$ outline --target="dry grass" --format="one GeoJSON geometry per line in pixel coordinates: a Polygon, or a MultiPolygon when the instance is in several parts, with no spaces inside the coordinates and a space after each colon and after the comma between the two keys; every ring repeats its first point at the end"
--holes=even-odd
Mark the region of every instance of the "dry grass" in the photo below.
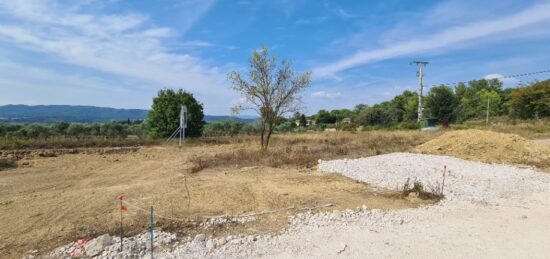
{"type": "MultiPolygon", "coordinates": [[[[411,150],[415,146],[424,142],[438,135],[439,133],[412,131],[398,131],[393,132],[375,131],[371,132],[339,132],[275,135],[267,152],[261,152],[258,147],[257,137],[245,136],[230,138],[220,138],[218,143],[228,146],[225,152],[196,156],[191,159],[194,165],[189,171],[196,172],[211,167],[246,166],[261,165],[279,168],[283,167],[310,168],[316,165],[319,159],[351,158],[369,156],[394,152],[399,152],[411,150]]],[[[193,142],[192,145],[201,145],[201,142],[193,142]]],[[[206,139],[206,143],[211,143],[210,139],[206,139]]]]}
{"type": "MultiPolygon", "coordinates": [[[[6,257],[21,257],[27,250],[35,249],[44,252],[55,247],[80,238],[91,237],[107,232],[117,234],[118,208],[115,198],[118,194],[125,194],[129,201],[143,208],[154,206],[157,215],[186,219],[182,221],[158,219],[156,224],[168,230],[189,234],[197,231],[197,224],[203,217],[224,214],[238,214],[285,208],[289,206],[312,206],[330,203],[335,205],[332,209],[355,208],[364,204],[372,208],[388,209],[412,207],[427,203],[422,201],[411,201],[400,197],[399,193],[374,190],[363,184],[342,176],[317,173],[305,167],[314,165],[319,158],[354,157],[406,150],[430,138],[431,134],[416,132],[368,133],[346,133],[283,135],[274,137],[271,151],[266,154],[260,154],[255,138],[249,137],[191,140],[183,147],[155,147],[143,148],[136,152],[100,154],[61,154],[56,157],[34,156],[18,160],[19,167],[0,171],[0,254],[6,257]],[[188,197],[185,179],[190,193],[188,197]]],[[[209,234],[277,231],[286,225],[286,218],[295,211],[286,211],[266,216],[253,223],[209,230],[209,234]]],[[[127,234],[134,234],[147,229],[147,213],[131,207],[125,218],[127,234]]]]}
{"type": "Polygon", "coordinates": [[[513,120],[506,117],[498,117],[494,118],[491,118],[491,122],[489,127],[485,127],[485,121],[481,120],[475,121],[468,121],[462,124],[454,125],[451,126],[452,129],[474,129],[489,130],[497,132],[505,133],[509,133],[518,135],[528,139],[545,139],[550,138],[550,119],[532,120],[513,120]]]}

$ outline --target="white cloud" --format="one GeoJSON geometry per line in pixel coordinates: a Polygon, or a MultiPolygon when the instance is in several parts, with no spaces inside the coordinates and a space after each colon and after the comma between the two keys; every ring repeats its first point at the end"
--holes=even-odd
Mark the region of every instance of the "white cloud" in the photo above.
{"type": "Polygon", "coordinates": [[[510,86],[515,84],[519,84],[517,83],[521,82],[517,79],[513,77],[505,77],[505,76],[501,74],[496,73],[494,74],[489,74],[483,77],[485,79],[497,79],[503,82],[506,86],[510,86]]]}
{"type": "Polygon", "coordinates": [[[214,44],[206,41],[196,40],[191,40],[193,41],[189,41],[182,43],[182,46],[188,48],[195,48],[208,47],[212,47],[216,45],[214,44]]]}
{"type": "Polygon", "coordinates": [[[350,19],[355,17],[356,16],[350,13],[344,9],[340,8],[337,13],[341,18],[346,19],[350,19]]]}
{"type": "Polygon", "coordinates": [[[328,18],[325,16],[318,16],[320,17],[316,17],[307,19],[300,19],[295,21],[295,24],[302,25],[315,24],[319,24],[325,21],[328,18]]]}
{"type": "MultiPolygon", "coordinates": [[[[112,75],[137,81],[144,85],[151,85],[154,90],[160,87],[178,87],[212,99],[230,93],[225,78],[224,68],[209,65],[199,58],[186,54],[169,52],[169,42],[174,39],[176,33],[170,28],[152,26],[148,17],[140,14],[100,14],[90,13],[76,6],[61,5],[55,2],[33,1],[1,1],[0,8],[0,40],[9,44],[12,48],[28,50],[46,55],[55,60],[80,67],[91,69],[112,75]]],[[[197,10],[186,10],[191,13],[196,13],[177,29],[185,31],[212,5],[213,1],[190,1],[203,3],[188,4],[184,6],[194,6],[197,10]]],[[[207,46],[207,42],[191,41],[196,46],[207,46]]],[[[47,84],[35,87],[48,87],[47,84]]]]}
{"type": "Polygon", "coordinates": [[[333,92],[320,91],[312,93],[312,96],[319,97],[319,98],[332,99],[340,97],[342,95],[341,92],[333,92]]]}
{"type": "MultiPolygon", "coordinates": [[[[452,27],[445,29],[438,33],[428,35],[424,37],[416,38],[403,42],[394,43],[382,48],[371,50],[361,50],[348,57],[327,65],[317,67],[313,71],[314,77],[329,77],[338,72],[361,65],[382,60],[413,54],[422,53],[438,50],[454,46],[460,43],[487,37],[508,32],[541,22],[550,20],[550,3],[544,3],[535,5],[509,16],[498,19],[480,21],[461,26],[452,27]]],[[[508,36],[513,38],[513,35],[508,36]]]]}

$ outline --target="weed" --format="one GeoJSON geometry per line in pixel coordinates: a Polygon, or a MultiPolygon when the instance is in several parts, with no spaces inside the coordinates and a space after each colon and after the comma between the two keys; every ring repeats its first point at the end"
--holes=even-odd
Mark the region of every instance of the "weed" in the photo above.
{"type": "Polygon", "coordinates": [[[0,158],[0,170],[11,168],[15,168],[17,165],[14,160],[10,159],[2,158],[0,158]]]}
{"type": "Polygon", "coordinates": [[[442,191],[442,187],[438,184],[430,187],[427,191],[422,182],[415,180],[411,183],[410,178],[408,178],[400,191],[402,197],[416,196],[417,197],[424,200],[440,200],[444,197],[442,191]]]}

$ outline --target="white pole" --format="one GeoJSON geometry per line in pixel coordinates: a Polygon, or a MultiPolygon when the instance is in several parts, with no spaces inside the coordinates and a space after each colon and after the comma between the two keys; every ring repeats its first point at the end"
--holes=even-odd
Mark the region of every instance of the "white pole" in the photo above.
{"type": "Polygon", "coordinates": [[[418,113],[418,121],[420,122],[423,118],[423,109],[422,105],[423,89],[423,73],[422,69],[423,65],[421,64],[419,64],[419,72],[418,70],[419,76],[419,94],[418,113]]]}
{"type": "Polygon", "coordinates": [[[184,107],[182,104],[180,111],[180,121],[179,130],[179,146],[181,146],[183,141],[183,129],[184,111],[184,107]]]}
{"type": "Polygon", "coordinates": [[[487,114],[485,116],[485,126],[488,127],[489,125],[489,107],[491,104],[491,98],[490,100],[488,95],[487,98],[487,114]]]}

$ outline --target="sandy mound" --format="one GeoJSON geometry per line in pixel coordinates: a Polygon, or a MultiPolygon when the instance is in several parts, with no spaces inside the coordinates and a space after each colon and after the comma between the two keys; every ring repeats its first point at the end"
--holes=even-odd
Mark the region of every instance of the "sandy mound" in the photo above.
{"type": "Polygon", "coordinates": [[[448,132],[436,138],[416,147],[415,151],[422,153],[453,156],[465,159],[473,160],[491,163],[498,163],[522,165],[535,166],[542,169],[550,169],[550,148],[540,145],[514,134],[497,133],[497,132],[478,130],[462,130],[448,132]]]}

